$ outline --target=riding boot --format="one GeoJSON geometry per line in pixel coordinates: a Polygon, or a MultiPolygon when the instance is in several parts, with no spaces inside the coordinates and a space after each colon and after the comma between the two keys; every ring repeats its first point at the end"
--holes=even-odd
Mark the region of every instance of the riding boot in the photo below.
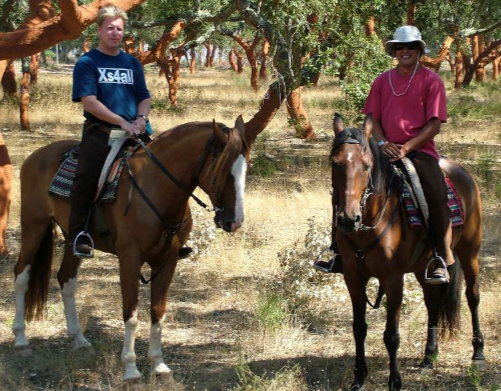
{"type": "Polygon", "coordinates": [[[313,268],[320,271],[327,273],[338,273],[343,274],[343,262],[338,252],[337,244],[335,239],[336,237],[336,233],[337,229],[334,221],[333,223],[332,232],[332,243],[329,249],[333,252],[333,257],[328,261],[317,261],[313,264],[313,268]]]}
{"type": "Polygon", "coordinates": [[[430,266],[431,270],[431,277],[426,279],[426,283],[435,284],[447,283],[449,279],[447,270],[444,266],[444,261],[447,266],[454,264],[454,257],[451,249],[452,237],[452,227],[450,219],[451,212],[448,203],[447,189],[443,173],[436,158],[423,152],[418,151],[413,160],[416,170],[418,174],[429,209],[429,221],[431,240],[436,250],[435,254],[442,258],[443,262],[436,257],[430,266]]]}
{"type": "Polygon", "coordinates": [[[93,252],[90,236],[80,235],[85,229],[90,210],[94,199],[101,171],[110,148],[108,144],[110,129],[103,125],[87,119],[84,123],[76,173],[70,198],[71,209],[69,223],[69,238],[70,242],[75,244],[75,256],[91,257],[93,252]],[[78,236],[78,243],[73,242],[78,236]]]}

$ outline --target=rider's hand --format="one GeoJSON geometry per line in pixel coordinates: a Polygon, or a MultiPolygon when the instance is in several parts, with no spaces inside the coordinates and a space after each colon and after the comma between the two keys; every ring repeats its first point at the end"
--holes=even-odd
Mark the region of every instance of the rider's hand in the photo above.
{"type": "Polygon", "coordinates": [[[122,129],[127,131],[128,132],[130,136],[138,135],[141,134],[141,129],[139,125],[135,122],[131,123],[127,122],[124,122],[121,126],[122,129]]]}
{"type": "Polygon", "coordinates": [[[133,123],[138,125],[140,129],[140,133],[145,133],[146,131],[146,120],[142,117],[140,116],[136,118],[136,119],[133,123]]]}
{"type": "Polygon", "coordinates": [[[405,155],[402,150],[402,146],[403,145],[394,143],[388,142],[386,142],[381,148],[381,150],[385,156],[387,156],[390,162],[393,162],[399,160],[405,156],[405,155]]]}

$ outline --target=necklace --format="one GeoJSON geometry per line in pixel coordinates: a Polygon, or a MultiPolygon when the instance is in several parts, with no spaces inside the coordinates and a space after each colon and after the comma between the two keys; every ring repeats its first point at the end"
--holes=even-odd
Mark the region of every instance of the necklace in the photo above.
{"type": "Polygon", "coordinates": [[[408,90],[409,89],[415,75],[417,71],[417,69],[419,65],[419,61],[417,61],[411,77],[405,89],[402,93],[396,93],[394,88],[393,86],[391,74],[393,73],[390,70],[389,77],[389,83],[393,94],[398,97],[403,96],[408,90]]]}

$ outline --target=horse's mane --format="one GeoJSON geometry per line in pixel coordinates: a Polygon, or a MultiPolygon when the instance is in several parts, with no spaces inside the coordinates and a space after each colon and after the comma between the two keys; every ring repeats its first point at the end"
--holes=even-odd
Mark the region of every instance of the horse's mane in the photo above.
{"type": "Polygon", "coordinates": [[[372,182],[374,189],[376,193],[385,192],[391,171],[390,161],[381,153],[380,149],[372,137],[368,141],[364,134],[363,129],[359,128],[346,128],[343,132],[339,133],[335,138],[332,145],[330,155],[331,160],[336,155],[338,147],[345,143],[350,143],[350,139],[359,143],[363,150],[367,150],[368,146],[373,157],[372,182]]]}

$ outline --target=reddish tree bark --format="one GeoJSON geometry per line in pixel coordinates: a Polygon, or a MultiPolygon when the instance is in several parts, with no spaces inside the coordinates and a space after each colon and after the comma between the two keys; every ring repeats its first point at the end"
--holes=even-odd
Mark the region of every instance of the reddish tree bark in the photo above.
{"type": "Polygon", "coordinates": [[[237,65],[237,72],[238,74],[242,74],[244,65],[243,64],[243,55],[239,52],[236,49],[234,52],[236,57],[237,65]]]}
{"type": "Polygon", "coordinates": [[[167,79],[169,84],[169,98],[171,102],[172,106],[177,107],[177,92],[179,88],[180,82],[180,66],[181,60],[185,53],[185,48],[173,48],[175,49],[170,49],[170,51],[172,58],[169,62],[170,68],[171,70],[170,77],[167,79]]]}
{"type": "Polygon", "coordinates": [[[196,52],[195,48],[192,48],[190,52],[191,56],[190,63],[190,74],[194,74],[195,73],[196,59],[196,52]]]}
{"type": "Polygon", "coordinates": [[[447,56],[450,52],[450,47],[454,41],[453,37],[448,36],[444,41],[441,46],[439,53],[435,57],[423,56],[420,59],[420,64],[429,68],[437,70],[440,66],[442,62],[447,56]]]}
{"type": "Polygon", "coordinates": [[[251,86],[255,91],[259,91],[258,74],[258,68],[256,52],[256,47],[260,40],[260,36],[256,35],[253,41],[249,42],[245,41],[242,37],[236,34],[231,34],[232,38],[241,46],[245,53],[248,61],[251,67],[251,86]]]}
{"type": "Polygon", "coordinates": [[[492,61],[492,79],[493,81],[497,81],[499,77],[501,63],[501,59],[499,56],[492,61]]]}
{"type": "Polygon", "coordinates": [[[279,92],[272,86],[268,89],[262,102],[259,111],[254,115],[252,119],[245,124],[245,133],[246,141],[251,146],[259,134],[264,130],[274,117],[285,99],[286,95],[283,90],[279,92]]]}
{"type": "Polygon", "coordinates": [[[267,64],[270,45],[268,40],[264,39],[263,44],[262,50],[260,55],[261,57],[260,63],[259,78],[263,80],[267,80],[268,76],[268,72],[266,64],[267,64]]]}
{"type": "Polygon", "coordinates": [[[375,18],[372,16],[370,16],[367,21],[365,25],[365,33],[367,37],[373,36],[376,35],[375,26],[375,18]]]}
{"type": "Polygon", "coordinates": [[[461,51],[459,42],[456,42],[456,53],[454,67],[455,82],[454,87],[456,89],[460,88],[462,84],[461,85],[463,74],[463,56],[461,51]]]}
{"type": "MultiPolygon", "coordinates": [[[[60,13],[53,7],[50,0],[30,0],[30,15],[20,27],[12,32],[0,33],[0,60],[26,57],[40,52],[66,40],[77,39],[88,26],[95,22],[99,8],[104,5],[104,0],[95,0],[89,4],[79,6],[75,0],[62,0],[58,2],[60,13]]],[[[136,6],[144,2],[146,0],[114,0],[113,3],[121,7],[127,12],[136,6]]]]}
{"type": "Polygon", "coordinates": [[[209,67],[213,67],[214,63],[214,60],[218,49],[216,45],[213,45],[209,59],[209,67]]]}
{"type": "Polygon", "coordinates": [[[36,85],[38,80],[39,63],[40,59],[40,54],[36,54],[31,56],[30,69],[30,84],[32,85],[36,85]]]}
{"type": "Polygon", "coordinates": [[[136,50],[135,39],[133,35],[130,34],[124,37],[124,51],[129,54],[133,56],[136,54],[136,50]]]}
{"type": "Polygon", "coordinates": [[[88,53],[91,49],[91,43],[89,38],[87,37],[86,37],[83,42],[82,45],[82,49],[83,53],[88,53]]]}
{"type": "Polygon", "coordinates": [[[310,122],[306,111],[304,108],[301,97],[301,86],[290,93],[287,99],[287,108],[289,115],[292,120],[293,125],[299,137],[307,139],[312,140],[316,139],[316,135],[310,122]]]}
{"type": "Polygon", "coordinates": [[[6,60],[8,64],[1,80],[1,82],[4,94],[4,98],[12,98],[17,96],[17,86],[15,70],[14,65],[14,60],[6,60]]]}
{"type": "Polygon", "coordinates": [[[30,98],[29,91],[30,69],[30,58],[22,58],[22,77],[21,82],[20,105],[20,122],[22,130],[29,130],[30,126],[28,110],[30,98]]]}
{"type": "Polygon", "coordinates": [[[8,255],[8,249],[6,243],[6,232],[11,201],[11,187],[13,175],[13,169],[5,143],[2,135],[0,133],[0,208],[0,255],[4,256],[8,255]]]}
{"type": "Polygon", "coordinates": [[[407,11],[406,24],[409,25],[415,25],[415,18],[417,10],[417,5],[415,2],[411,1],[410,0],[407,7],[407,11]]]}
{"type": "Polygon", "coordinates": [[[236,60],[235,50],[232,48],[229,52],[228,58],[229,62],[230,65],[234,72],[237,72],[238,70],[236,60]]]}
{"type": "Polygon", "coordinates": [[[205,42],[204,45],[206,49],[205,64],[205,66],[206,68],[210,66],[210,57],[212,50],[212,46],[210,42],[205,42]]]}
{"type": "Polygon", "coordinates": [[[501,47],[501,39],[492,42],[486,49],[481,52],[473,62],[468,67],[464,76],[463,82],[460,86],[466,87],[471,83],[474,74],[477,69],[481,67],[485,67],[485,65],[489,63],[490,59],[489,58],[490,53],[495,50],[499,50],[499,47],[501,47]]]}

